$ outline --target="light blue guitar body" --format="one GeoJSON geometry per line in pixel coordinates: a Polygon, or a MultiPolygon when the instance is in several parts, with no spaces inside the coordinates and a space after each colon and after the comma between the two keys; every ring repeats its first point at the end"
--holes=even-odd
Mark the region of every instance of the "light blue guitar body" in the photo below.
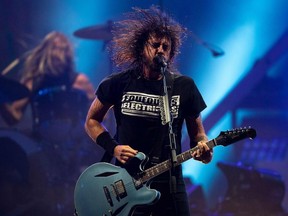
{"type": "MultiPolygon", "coordinates": [[[[109,215],[125,216],[130,215],[133,211],[134,207],[141,205],[147,205],[155,203],[160,197],[160,193],[157,191],[148,187],[135,179],[130,175],[126,169],[108,163],[100,162],[101,163],[96,163],[88,167],[80,176],[76,184],[74,195],[74,201],[77,215],[82,216],[111,216],[109,215]]],[[[145,157],[144,153],[138,153],[136,157],[140,161],[144,161],[145,157]]],[[[133,167],[137,162],[133,160],[133,167]]],[[[141,165],[139,165],[139,171],[141,173],[141,165]]]]}

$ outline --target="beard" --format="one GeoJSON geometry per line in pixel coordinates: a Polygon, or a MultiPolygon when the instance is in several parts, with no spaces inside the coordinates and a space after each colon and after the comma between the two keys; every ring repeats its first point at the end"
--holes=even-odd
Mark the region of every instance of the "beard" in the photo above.
{"type": "Polygon", "coordinates": [[[162,71],[162,67],[157,60],[155,60],[156,58],[155,57],[151,60],[147,60],[149,59],[144,60],[143,62],[146,68],[150,69],[148,70],[154,73],[161,73],[162,71]]]}
{"type": "Polygon", "coordinates": [[[156,75],[156,74],[160,74],[158,75],[162,74],[162,69],[159,65],[153,64],[151,67],[151,72],[156,75]]]}

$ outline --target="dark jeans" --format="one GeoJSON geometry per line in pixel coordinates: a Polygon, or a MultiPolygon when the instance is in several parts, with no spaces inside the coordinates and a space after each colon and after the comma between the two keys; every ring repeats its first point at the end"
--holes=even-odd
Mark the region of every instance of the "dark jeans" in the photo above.
{"type": "Polygon", "coordinates": [[[158,202],[153,205],[137,207],[134,211],[132,215],[135,216],[164,216],[162,215],[169,216],[188,216],[190,215],[189,208],[185,186],[185,185],[182,179],[177,181],[177,190],[175,194],[171,194],[170,191],[170,187],[169,182],[153,181],[149,187],[158,190],[161,194],[161,196],[158,202]]]}

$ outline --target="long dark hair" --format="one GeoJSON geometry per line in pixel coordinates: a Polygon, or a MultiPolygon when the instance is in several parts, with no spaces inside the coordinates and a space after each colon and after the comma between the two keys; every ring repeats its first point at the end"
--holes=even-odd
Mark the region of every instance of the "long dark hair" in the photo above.
{"type": "Polygon", "coordinates": [[[25,82],[30,79],[44,75],[49,73],[50,75],[57,76],[65,71],[63,69],[64,67],[66,72],[74,71],[73,49],[72,45],[66,36],[59,32],[53,31],[48,34],[45,37],[35,48],[28,52],[24,63],[24,67],[22,73],[22,77],[21,82],[25,82]],[[53,53],[53,49],[58,49],[54,43],[57,39],[65,49],[58,53],[56,57],[53,53]],[[61,64],[55,64],[55,57],[61,64]]]}
{"type": "Polygon", "coordinates": [[[174,58],[179,52],[180,47],[183,39],[186,35],[186,29],[173,19],[165,13],[160,10],[156,6],[152,6],[148,9],[143,9],[134,7],[132,12],[126,14],[127,19],[115,23],[113,30],[113,38],[112,42],[110,46],[110,50],[112,54],[112,60],[116,66],[122,69],[134,67],[139,67],[141,68],[143,64],[142,59],[142,55],[144,47],[150,35],[155,35],[158,37],[168,37],[171,41],[170,64],[174,58]]]}

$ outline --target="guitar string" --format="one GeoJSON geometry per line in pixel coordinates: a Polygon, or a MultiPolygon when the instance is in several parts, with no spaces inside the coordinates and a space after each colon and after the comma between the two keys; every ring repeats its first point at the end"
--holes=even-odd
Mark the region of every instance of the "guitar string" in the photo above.
{"type": "MultiPolygon", "coordinates": [[[[146,170],[144,171],[149,174],[145,175],[149,177],[150,175],[154,176],[156,172],[157,176],[158,175],[163,173],[167,171],[168,171],[171,166],[171,161],[170,160],[166,161],[165,161],[153,167],[146,170]],[[164,166],[166,166],[165,167],[164,171],[160,168],[164,166]],[[157,170],[155,171],[150,171],[152,170],[157,170]],[[167,168],[168,165],[168,170],[167,168]],[[160,167],[159,169],[157,168],[160,167]]],[[[181,159],[180,163],[176,163],[179,164],[181,163],[192,156],[189,156],[192,154],[193,150],[191,149],[177,156],[177,160],[181,159]],[[186,154],[189,153],[188,155],[186,154]]],[[[133,181],[134,180],[130,181],[125,184],[123,184],[123,187],[125,192],[128,190],[133,187],[136,187],[133,181]],[[127,187],[127,190],[126,189],[127,187]]],[[[117,196],[118,193],[116,192],[117,188],[114,188],[113,186],[108,190],[112,195],[117,196]]],[[[147,182],[146,180],[145,182],[147,182]]],[[[113,185],[112,183],[111,185],[113,185]]]]}

